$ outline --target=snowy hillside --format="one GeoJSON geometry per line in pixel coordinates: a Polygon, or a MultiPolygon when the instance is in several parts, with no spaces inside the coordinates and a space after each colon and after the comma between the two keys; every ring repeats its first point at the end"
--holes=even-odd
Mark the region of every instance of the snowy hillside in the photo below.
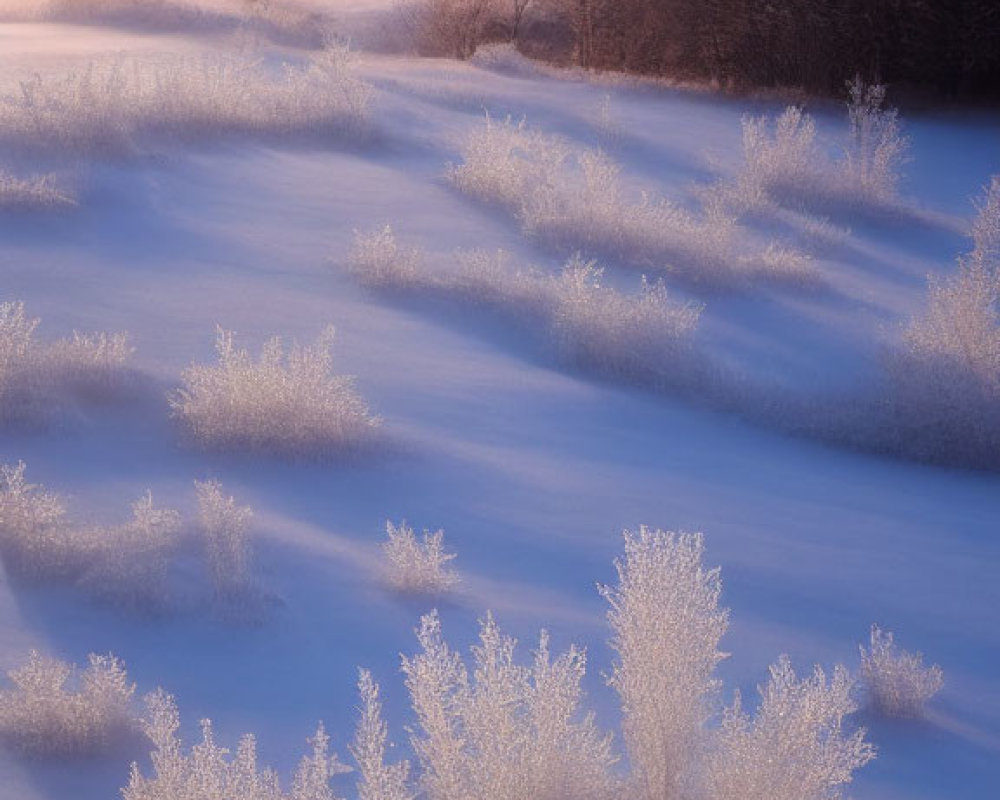
{"type": "MultiPolygon", "coordinates": [[[[925,341],[930,275],[942,286],[997,262],[998,233],[984,228],[1000,199],[1000,116],[950,109],[900,115],[900,134],[908,139],[898,187],[860,170],[844,103],[812,101],[793,129],[798,149],[773,131],[787,103],[554,71],[499,48],[464,63],[351,50],[315,33],[313,13],[333,14],[327,30],[354,30],[363,47],[379,3],[319,2],[247,19],[236,3],[79,3],[0,0],[0,303],[0,392],[0,463],[9,466],[0,500],[0,669],[16,670],[33,650],[85,667],[89,652],[121,658],[138,699],[160,686],[175,698],[186,744],[199,741],[198,720],[212,719],[217,743],[235,751],[241,734],[255,732],[259,758],[288,782],[320,719],[344,763],[358,718],[358,667],[380,683],[393,760],[419,761],[406,730],[416,724],[399,658],[417,653],[420,617],[437,608],[446,641],[465,655],[489,610],[529,665],[540,628],[550,632],[553,653],[586,648],[583,703],[623,756],[619,697],[606,680],[617,658],[597,583],[614,585],[625,530],[703,531],[705,569],[721,567],[721,605],[731,611],[709,730],[737,689],[751,712],[778,656],[787,653],[799,677],[842,664],[858,677],[873,622],[943,672],[944,685],[916,719],[889,718],[858,693],[843,735],[863,726],[878,752],[845,789],[858,800],[993,799],[1000,776],[1000,540],[1000,408],[994,328],[992,388],[974,393],[976,370],[933,373],[925,341]],[[440,530],[459,583],[424,593],[426,571],[411,585],[387,572],[386,521],[427,531],[440,530]],[[26,481],[58,495],[29,526],[13,497],[19,461],[26,481]],[[747,126],[760,117],[757,162],[746,163],[747,126]]],[[[129,783],[130,762],[152,776],[147,739],[131,728],[98,754],[26,755],[4,723],[0,694],[0,800],[108,800],[129,783]]],[[[356,772],[332,779],[336,797],[355,797],[356,772]]],[[[624,782],[630,766],[623,757],[609,772],[624,782]]]]}

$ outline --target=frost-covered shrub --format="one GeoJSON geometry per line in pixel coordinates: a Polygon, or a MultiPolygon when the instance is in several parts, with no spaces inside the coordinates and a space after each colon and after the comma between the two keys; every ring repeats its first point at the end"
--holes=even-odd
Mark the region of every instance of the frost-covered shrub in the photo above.
{"type": "Polygon", "coordinates": [[[460,165],[449,167],[447,175],[450,181],[463,192],[482,202],[502,206],[516,215],[533,192],[534,187],[551,185],[558,182],[572,151],[568,144],[562,139],[528,128],[524,119],[516,124],[509,118],[499,122],[487,116],[483,124],[469,132],[462,144],[460,165]]]}
{"type": "Polygon", "coordinates": [[[904,332],[902,346],[895,349],[885,360],[889,379],[888,422],[896,439],[886,446],[923,458],[961,462],[975,466],[997,466],[1000,449],[1000,264],[1000,181],[994,178],[979,205],[979,213],[973,225],[974,250],[960,259],[957,275],[930,281],[928,305],[923,314],[912,320],[904,332]]]}
{"type": "Polygon", "coordinates": [[[821,162],[815,143],[815,121],[798,107],[790,105],[773,123],[765,116],[757,117],[745,116],[742,121],[744,167],[738,178],[734,198],[748,210],[766,204],[770,196],[801,192],[817,180],[821,162]]]}
{"type": "Polygon", "coordinates": [[[408,248],[400,246],[390,225],[369,232],[355,231],[354,245],[349,257],[349,263],[353,272],[360,278],[365,285],[378,288],[405,288],[420,280],[417,274],[420,267],[421,255],[417,248],[408,248]]]}
{"type": "Polygon", "coordinates": [[[372,88],[355,75],[351,53],[337,45],[277,71],[251,56],[228,52],[202,56],[163,55],[94,60],[84,69],[62,75],[36,74],[9,86],[0,85],[0,143],[13,147],[54,152],[131,152],[136,145],[149,141],[205,139],[227,134],[357,135],[366,131],[372,88]]]}
{"type": "Polygon", "coordinates": [[[398,591],[436,594],[447,592],[459,582],[458,574],[446,565],[455,558],[457,554],[445,553],[443,539],[444,533],[442,529],[432,533],[425,530],[421,540],[417,538],[412,528],[404,522],[397,527],[390,521],[386,522],[387,540],[382,543],[382,549],[386,564],[386,573],[389,583],[398,591]]]}
{"type": "Polygon", "coordinates": [[[26,465],[21,462],[14,466],[4,465],[0,470],[0,552],[5,566],[10,573],[37,578],[49,578],[68,575],[79,569],[85,553],[78,536],[71,528],[62,499],[38,485],[28,483],[25,478],[26,465]]]}
{"type": "Polygon", "coordinates": [[[452,651],[442,637],[437,612],[422,617],[418,638],[422,652],[403,660],[403,669],[419,726],[410,739],[421,765],[420,788],[429,800],[560,800],[604,800],[611,796],[613,758],[609,737],[600,735],[591,715],[580,715],[581,681],[585,671],[585,655],[574,647],[552,660],[544,632],[531,668],[514,663],[516,641],[502,634],[491,616],[482,621],[479,645],[472,648],[474,670],[471,677],[459,654],[452,651]]]}
{"type": "MultiPolygon", "coordinates": [[[[728,623],[728,612],[719,607],[719,572],[703,568],[701,534],[678,534],[641,528],[637,534],[625,533],[626,557],[618,563],[619,585],[600,589],[611,605],[609,613],[618,659],[608,680],[621,696],[623,736],[631,772],[621,778],[612,773],[616,758],[609,741],[580,708],[584,658],[574,647],[552,661],[544,632],[532,666],[517,665],[514,640],[502,634],[490,615],[482,623],[472,672],[444,640],[436,611],[422,618],[417,636],[422,651],[402,662],[419,728],[410,737],[421,768],[415,788],[430,800],[519,800],[530,798],[613,800],[624,796],[636,800],[694,797],[716,800],[834,800],[855,771],[875,756],[862,731],[845,732],[843,718],[853,711],[850,677],[838,666],[829,680],[819,667],[808,679],[798,680],[785,656],[777,660],[755,716],[744,714],[738,700],[726,711],[721,726],[710,724],[720,692],[714,669],[723,656],[717,648],[728,623]]],[[[375,774],[383,763],[384,747],[373,747],[375,774]]],[[[377,713],[369,727],[386,740],[377,713]]],[[[398,773],[393,798],[406,795],[398,773]]]]}
{"type": "Polygon", "coordinates": [[[454,252],[453,269],[434,275],[427,275],[424,280],[427,287],[474,305],[489,307],[501,313],[526,320],[537,320],[543,324],[551,315],[553,306],[551,278],[533,267],[521,268],[511,261],[510,253],[500,250],[493,253],[481,250],[465,250],[454,252]]]}
{"type": "Polygon", "coordinates": [[[149,492],[132,505],[132,520],[119,525],[101,526],[82,526],[70,518],[60,497],[26,481],[24,462],[0,468],[0,550],[6,567],[14,573],[38,579],[78,582],[96,596],[132,607],[158,606],[165,600],[168,563],[179,542],[180,516],[176,511],[155,508],[149,492]]]}
{"type": "Polygon", "coordinates": [[[856,709],[851,698],[852,681],[844,667],[837,667],[829,679],[821,668],[816,667],[809,678],[798,679],[787,657],[783,656],[770,669],[770,680],[766,686],[759,687],[760,704],[753,718],[743,711],[739,695],[726,711],[709,756],[703,780],[704,796],[713,800],[835,800],[841,797],[841,787],[851,781],[853,772],[875,758],[874,748],[864,740],[865,731],[861,729],[845,735],[842,720],[856,709]]]}
{"type": "Polygon", "coordinates": [[[183,388],[170,395],[171,408],[196,443],[210,449],[259,451],[294,457],[325,456],[364,441],[379,423],[355,388],[353,377],[333,374],[330,351],[335,330],[331,327],[324,330],[313,346],[293,345],[287,354],[279,337],[268,340],[257,358],[235,345],[234,333],[218,329],[216,349],[218,365],[193,365],[182,372],[183,388]]]}
{"type": "Polygon", "coordinates": [[[410,766],[406,760],[391,765],[386,763],[386,744],[388,737],[388,729],[382,718],[378,685],[367,670],[360,670],[358,687],[362,705],[354,740],[350,748],[360,778],[357,784],[357,800],[414,800],[415,795],[407,785],[410,766]]]}
{"type": "MultiPolygon", "coordinates": [[[[850,206],[863,201],[848,175],[847,166],[834,161],[817,145],[815,120],[798,106],[788,106],[777,118],[745,116],[742,121],[743,165],[733,180],[720,182],[703,190],[706,205],[736,216],[765,214],[770,218],[789,221],[789,213],[782,206],[799,209],[793,226],[807,243],[826,245],[829,239],[839,243],[845,234],[825,221],[804,213],[803,209],[850,206]]],[[[807,268],[806,262],[794,263],[802,254],[794,253],[789,274],[803,275],[807,268]]],[[[781,275],[781,264],[771,261],[774,273],[781,275]]],[[[766,250],[760,257],[766,264],[768,254],[766,250]]]]}
{"type": "Polygon", "coordinates": [[[886,86],[878,84],[867,84],[858,76],[848,84],[850,99],[848,107],[850,127],[849,140],[846,157],[846,175],[855,192],[862,198],[870,202],[883,203],[895,198],[902,164],[905,160],[908,147],[908,140],[901,134],[897,109],[885,107],[886,86]]]}
{"type": "Polygon", "coordinates": [[[573,362],[614,374],[643,378],[683,365],[683,356],[690,346],[690,339],[698,324],[703,307],[694,304],[673,302],[662,282],[651,283],[643,277],[639,294],[625,295],[602,284],[602,271],[593,261],[587,262],[576,255],[568,262],[559,276],[551,281],[553,302],[551,327],[560,351],[573,362]]]}
{"type": "Polygon", "coordinates": [[[249,538],[249,529],[253,516],[252,508],[237,505],[234,497],[223,495],[221,484],[216,481],[195,482],[198,506],[198,521],[203,538],[208,570],[213,582],[216,602],[225,608],[244,605],[254,599],[257,593],[253,569],[253,561],[249,538]]]}
{"type": "Polygon", "coordinates": [[[58,186],[54,177],[50,175],[21,179],[0,170],[0,210],[27,211],[39,209],[50,209],[74,206],[77,202],[69,191],[58,186]]]}
{"type": "Polygon", "coordinates": [[[122,368],[132,351],[125,333],[109,334],[105,333],[83,334],[74,331],[71,337],[57,340],[49,345],[46,354],[48,369],[61,386],[80,397],[98,399],[111,395],[120,381],[122,368]]]}
{"type": "Polygon", "coordinates": [[[577,366],[647,384],[685,386],[695,379],[692,370],[697,371],[692,340],[703,306],[674,300],[661,282],[642,280],[638,294],[626,294],[602,283],[602,270],[594,263],[573,255],[557,275],[549,275],[532,268],[517,268],[506,252],[459,251],[451,269],[431,271],[396,243],[389,227],[366,237],[365,253],[375,249],[379,257],[352,257],[353,269],[362,282],[370,286],[445,296],[469,304],[487,306],[535,330],[564,359],[577,366]]]}
{"type": "Polygon", "coordinates": [[[974,247],[969,259],[977,264],[983,269],[1000,273],[1000,176],[993,176],[985,189],[981,198],[976,204],[977,214],[971,228],[974,247]]]}
{"type": "Polygon", "coordinates": [[[153,505],[152,494],[148,492],[132,505],[132,519],[124,524],[90,529],[84,534],[90,547],[89,560],[81,578],[81,584],[92,594],[102,600],[136,611],[158,611],[168,603],[168,572],[172,557],[178,546],[181,527],[181,516],[174,510],[157,508],[153,505]]]}
{"type": "Polygon", "coordinates": [[[180,525],[177,512],[154,509],[149,493],[134,504],[132,521],[118,526],[82,526],[70,517],[60,496],[25,480],[25,463],[20,462],[15,466],[3,466],[0,470],[0,552],[10,573],[41,580],[81,581],[94,593],[131,604],[159,598],[162,593],[166,570],[165,559],[176,543],[175,535],[180,525]]]}
{"type": "Polygon", "coordinates": [[[815,120],[799,107],[789,106],[773,121],[767,117],[744,117],[742,122],[744,164],[734,180],[717,184],[704,192],[708,202],[736,215],[764,211],[777,214],[776,203],[813,209],[841,208],[884,209],[898,206],[897,190],[908,147],[907,139],[901,134],[897,110],[884,108],[885,86],[867,85],[857,79],[848,85],[850,100],[848,107],[849,132],[843,159],[833,159],[817,146],[815,120]]]}
{"type": "Polygon", "coordinates": [[[127,674],[121,662],[112,656],[89,655],[89,666],[80,673],[70,664],[32,652],[25,664],[6,673],[13,688],[0,689],[0,741],[23,754],[33,756],[60,756],[103,752],[135,726],[131,703],[135,685],[129,683],[127,674]]]}
{"type": "Polygon", "coordinates": [[[690,781],[705,735],[705,726],[720,688],[713,671],[724,655],[717,647],[728,626],[728,611],[718,606],[721,587],[718,569],[706,570],[702,567],[703,542],[701,534],[680,534],[641,527],[637,533],[625,532],[625,558],[615,562],[619,580],[617,587],[601,586],[601,592],[609,604],[608,619],[614,634],[610,644],[619,656],[608,681],[621,697],[623,735],[631,765],[635,796],[647,800],[677,796],[690,781]]]}
{"type": "Polygon", "coordinates": [[[921,653],[912,653],[897,649],[892,633],[883,631],[873,624],[870,634],[870,649],[860,646],[862,676],[868,702],[877,711],[888,716],[901,717],[915,717],[921,715],[928,700],[938,692],[943,684],[943,671],[936,665],[924,667],[921,653]]]}
{"type": "Polygon", "coordinates": [[[101,334],[85,335],[74,332],[71,338],[48,343],[38,342],[34,335],[40,320],[28,317],[22,302],[0,303],[0,423],[28,422],[39,423],[50,418],[61,408],[75,401],[99,401],[109,399],[120,385],[126,362],[132,351],[124,334],[101,334]]]}
{"type": "Polygon", "coordinates": [[[26,373],[30,373],[30,359],[34,354],[35,344],[33,340],[34,332],[40,320],[28,318],[25,314],[24,304],[20,302],[5,302],[0,307],[0,392],[5,395],[16,391],[18,378],[27,383],[26,373]]]}
{"type": "Polygon", "coordinates": [[[955,375],[941,375],[941,384],[953,383],[959,372],[964,377],[956,394],[966,395],[975,388],[975,395],[991,395],[998,388],[996,384],[1000,369],[1000,330],[997,315],[998,276],[974,262],[965,262],[954,277],[932,280],[929,291],[929,301],[926,314],[910,323],[903,336],[907,349],[913,357],[924,357],[936,361],[943,374],[954,371],[955,375]]]}
{"type": "MultiPolygon", "coordinates": [[[[575,647],[553,657],[545,631],[529,665],[518,664],[515,640],[503,634],[490,614],[482,622],[470,665],[444,640],[437,611],[423,616],[417,634],[420,652],[401,661],[417,724],[408,729],[419,767],[411,781],[407,762],[386,763],[388,730],[382,718],[379,688],[368,672],[360,673],[361,712],[350,751],[358,767],[357,795],[360,800],[616,800],[662,800],[679,796],[715,800],[836,800],[854,771],[875,756],[862,731],[847,732],[842,721],[852,711],[850,678],[841,666],[828,678],[818,667],[809,678],[798,680],[786,657],[779,658],[753,718],[742,711],[738,696],[718,726],[710,723],[720,688],[713,672],[722,655],[717,649],[728,622],[728,612],[719,608],[719,572],[702,567],[702,535],[641,530],[625,536],[626,557],[618,563],[619,586],[604,588],[618,658],[609,680],[621,696],[624,737],[631,774],[618,774],[611,736],[602,734],[581,704],[586,655],[575,647]]],[[[234,757],[213,742],[211,722],[203,722],[203,741],[186,754],[177,735],[180,722],[173,699],[161,692],[148,697],[147,733],[154,743],[152,778],[145,778],[135,765],[124,800],[332,800],[327,783],[333,771],[322,729],[314,740],[314,753],[304,761],[290,795],[283,794],[273,772],[256,767],[254,737],[245,737],[234,757]]]]}
{"type": "Polygon", "coordinates": [[[484,125],[472,131],[463,143],[461,164],[448,169],[448,178],[459,190],[483,202],[500,206],[517,218],[525,231],[562,253],[585,251],[605,254],[627,264],[647,270],[668,271],[692,282],[732,287],[748,280],[799,280],[812,276],[811,266],[801,261],[802,273],[790,274],[787,263],[772,273],[767,262],[739,253],[740,233],[735,217],[723,203],[708,204],[699,216],[665,200],[644,194],[633,198],[626,190],[620,176],[621,167],[600,151],[575,148],[557,137],[528,129],[524,123],[500,122],[487,118],[484,125]]]}
{"type": "Polygon", "coordinates": [[[329,740],[321,724],[311,740],[312,752],[301,759],[289,792],[281,790],[278,776],[272,769],[258,767],[255,736],[248,734],[241,738],[235,754],[215,743],[211,720],[202,720],[202,741],[186,753],[178,734],[180,719],[174,699],[161,690],[145,697],[148,713],[142,727],[155,748],[151,755],[154,777],[144,777],[137,764],[133,764],[129,785],[122,790],[123,800],[219,800],[232,798],[240,800],[336,800],[329,786],[330,778],[344,769],[328,751],[329,740]]]}
{"type": "MultiPolygon", "coordinates": [[[[182,517],[176,511],[155,507],[149,491],[132,505],[132,518],[125,523],[108,525],[82,524],[68,514],[61,497],[25,480],[25,464],[0,467],[0,555],[9,575],[76,585],[95,598],[138,612],[158,612],[170,608],[172,597],[170,582],[171,569],[188,543],[183,533],[182,517]]],[[[202,542],[196,551],[204,560],[216,610],[232,621],[259,621],[266,598],[255,577],[248,531],[253,512],[224,494],[218,481],[195,482],[198,509],[197,528],[202,542]]]]}
{"type": "Polygon", "coordinates": [[[720,690],[713,671],[724,655],[717,649],[728,624],[728,611],[719,608],[720,582],[718,569],[707,570],[702,566],[703,544],[701,535],[654,531],[642,527],[637,534],[625,533],[625,558],[616,563],[620,584],[600,589],[610,604],[609,618],[614,634],[611,644],[619,655],[609,681],[621,696],[624,739],[632,769],[630,796],[644,800],[692,796],[723,800],[834,800],[855,770],[874,758],[874,750],[865,742],[863,729],[845,735],[841,721],[854,710],[850,695],[852,683],[844,667],[836,668],[830,682],[818,666],[810,679],[798,680],[785,656],[771,670],[770,683],[761,690],[761,704],[752,718],[741,710],[739,699],[726,711],[720,728],[707,726],[720,690]]]}

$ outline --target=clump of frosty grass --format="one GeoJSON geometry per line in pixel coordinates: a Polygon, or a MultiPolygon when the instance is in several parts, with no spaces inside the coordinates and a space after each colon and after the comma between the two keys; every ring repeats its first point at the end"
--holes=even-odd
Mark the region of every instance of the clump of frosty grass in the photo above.
{"type": "Polygon", "coordinates": [[[354,377],[334,374],[330,352],[335,330],[328,326],[311,347],[294,344],[286,354],[281,338],[270,338],[257,358],[236,346],[233,332],[217,329],[217,365],[193,365],[182,372],[183,387],[168,398],[174,415],[184,426],[194,442],[207,449],[260,452],[290,457],[325,457],[364,443],[379,424],[354,386],[354,377]]]}
{"type": "Polygon", "coordinates": [[[447,175],[451,183],[464,193],[480,201],[503,208],[518,220],[525,231],[562,253],[584,251],[601,254],[645,270],[667,271],[687,281],[722,288],[734,288],[750,282],[773,281],[797,284],[815,282],[817,275],[810,261],[804,254],[778,260],[740,254],[741,231],[734,216],[720,203],[707,204],[700,215],[693,214],[666,200],[645,195],[631,197],[620,178],[621,167],[601,151],[576,148],[559,138],[507,120],[499,122],[487,117],[483,125],[471,132],[462,145],[462,164],[449,167],[447,175]]]}
{"type": "Polygon", "coordinates": [[[34,336],[40,320],[27,316],[23,302],[6,302],[0,304],[0,424],[30,423],[35,424],[50,420],[58,410],[75,402],[97,402],[110,400],[121,386],[125,364],[132,351],[125,333],[110,334],[104,333],[86,335],[74,332],[71,338],[60,339],[50,343],[39,342],[34,336]]]}
{"type": "Polygon", "coordinates": [[[276,70],[250,55],[224,52],[204,56],[162,55],[125,56],[93,61],[84,69],[62,75],[40,74],[25,77],[8,88],[0,84],[0,142],[14,148],[58,154],[103,152],[130,153],[139,144],[171,140],[192,141],[232,134],[358,137],[368,131],[371,87],[355,75],[352,56],[345,46],[335,45],[276,70]]]}
{"type": "MultiPolygon", "coordinates": [[[[630,772],[623,772],[611,735],[602,732],[582,701],[587,654],[575,647],[553,654],[545,631],[527,665],[518,658],[517,641],[504,633],[490,614],[481,621],[478,643],[471,648],[471,665],[446,642],[436,610],[424,616],[416,633],[420,651],[401,660],[416,722],[408,731],[418,765],[386,762],[388,729],[382,718],[378,684],[363,670],[359,682],[362,705],[351,752],[359,772],[356,795],[361,800],[566,800],[662,800],[678,796],[702,800],[836,800],[856,770],[875,757],[863,730],[845,731],[844,718],[855,710],[848,673],[838,666],[829,677],[819,668],[801,680],[782,656],[772,668],[755,715],[743,711],[738,698],[716,723],[722,688],[714,670],[723,656],[718,647],[728,625],[728,611],[719,607],[719,570],[704,568],[702,535],[643,529],[625,535],[625,556],[617,563],[618,585],[601,589],[610,606],[608,616],[617,658],[608,681],[621,697],[624,752],[630,772]]],[[[214,800],[213,787],[267,787],[239,794],[242,800],[331,800],[326,782],[333,772],[321,732],[314,740],[315,752],[302,763],[291,795],[282,794],[273,772],[257,770],[253,737],[245,737],[233,758],[215,744],[210,723],[203,723],[203,742],[186,756],[176,734],[180,719],[171,697],[152,695],[147,730],[154,743],[153,778],[144,778],[135,766],[124,800],[214,800]]]]}
{"type": "Polygon", "coordinates": [[[972,226],[974,250],[959,259],[957,274],[930,282],[927,310],[910,322],[903,335],[903,342],[886,359],[888,382],[887,412],[894,437],[886,446],[918,458],[996,468],[1000,451],[1000,178],[994,177],[978,204],[978,214],[972,226]]]}
{"type": "Polygon", "coordinates": [[[13,176],[0,169],[0,211],[24,211],[47,210],[72,207],[76,205],[76,200],[69,191],[58,186],[54,177],[49,175],[24,179],[13,176]]]}
{"type": "Polygon", "coordinates": [[[923,713],[927,701],[937,693],[943,684],[943,672],[938,665],[924,667],[921,653],[911,653],[895,647],[893,633],[883,631],[876,625],[871,626],[869,650],[861,646],[861,672],[868,702],[874,710],[887,716],[896,717],[917,717],[923,713]]]}
{"type": "Polygon", "coordinates": [[[32,652],[25,664],[6,673],[12,688],[0,689],[0,740],[8,747],[23,755],[35,757],[86,755],[104,752],[135,728],[132,700],[136,685],[129,683],[124,665],[113,656],[90,655],[88,667],[80,673],[70,664],[32,652]]]}
{"type": "Polygon", "coordinates": [[[450,270],[428,271],[417,250],[399,245],[389,226],[371,233],[357,233],[355,247],[349,259],[351,268],[361,282],[375,289],[433,295],[490,308],[527,324],[564,359],[583,368],[652,385],[683,385],[690,380],[695,365],[693,338],[703,306],[673,299],[662,282],[642,280],[638,294],[626,294],[603,284],[603,271],[593,262],[574,255],[556,276],[533,269],[516,268],[503,250],[493,254],[480,251],[458,252],[450,270]]]}
{"type": "Polygon", "coordinates": [[[421,540],[417,538],[412,528],[404,522],[397,527],[390,521],[386,522],[387,540],[381,544],[386,563],[388,583],[398,591],[409,593],[443,594],[454,588],[459,581],[458,573],[446,565],[456,558],[456,554],[444,552],[444,530],[439,530],[432,533],[425,530],[421,540]]]}

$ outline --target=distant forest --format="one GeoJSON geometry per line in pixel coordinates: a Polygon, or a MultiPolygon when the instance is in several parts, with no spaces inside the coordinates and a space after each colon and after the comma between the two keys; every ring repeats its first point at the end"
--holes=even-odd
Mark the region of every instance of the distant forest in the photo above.
{"type": "Polygon", "coordinates": [[[425,0],[412,12],[419,48],[423,53],[468,57],[480,43],[510,40],[530,56],[584,67],[716,82],[727,88],[798,87],[817,93],[841,95],[846,81],[859,74],[865,81],[918,90],[948,99],[1000,99],[1000,0],[425,0]]]}

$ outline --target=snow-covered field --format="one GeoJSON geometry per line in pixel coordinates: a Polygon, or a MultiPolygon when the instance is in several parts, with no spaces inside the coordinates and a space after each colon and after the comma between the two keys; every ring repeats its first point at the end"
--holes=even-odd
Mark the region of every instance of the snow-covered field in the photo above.
{"type": "MultiPolygon", "coordinates": [[[[379,683],[395,750],[413,759],[404,726],[414,724],[398,656],[416,652],[420,616],[437,606],[448,641],[465,652],[487,610],[529,650],[545,627],[557,652],[574,643],[587,647],[586,703],[603,731],[619,727],[618,700],[603,678],[614,661],[598,583],[613,583],[624,528],[705,532],[706,565],[722,567],[723,603],[733,614],[719,671],[726,700],[738,688],[751,708],[778,654],[787,653],[800,674],[841,663],[856,673],[872,622],[943,670],[944,684],[920,720],[889,720],[862,708],[848,723],[867,727],[879,754],[848,787],[857,800],[995,797],[1000,778],[1000,480],[994,472],[932,466],[865,452],[864,439],[887,357],[927,301],[927,275],[953,275],[983,188],[1000,169],[1000,116],[984,112],[938,110],[902,119],[911,147],[897,198],[794,211],[767,207],[721,223],[706,212],[706,185],[735,181],[742,161],[741,118],[779,115],[784,103],[554,73],[503,55],[463,63],[315,49],[294,15],[269,26],[224,23],[227,4],[215,3],[206,28],[115,19],[41,19],[30,2],[0,2],[0,302],[23,302],[41,344],[83,332],[127,332],[131,353],[121,374],[77,374],[72,346],[52,346],[37,376],[0,401],[24,404],[0,432],[0,464],[26,463],[26,479],[60,495],[80,526],[120,526],[143,493],[182,514],[181,545],[154,610],[104,602],[90,581],[33,580],[8,568],[0,589],[0,668],[13,669],[34,649],[82,665],[90,653],[115,653],[142,694],[161,686],[176,698],[187,742],[210,717],[219,743],[235,749],[240,733],[255,731],[261,760],[288,777],[320,719],[345,760],[357,716],[357,667],[369,668],[379,683]],[[262,409],[235,383],[231,414],[284,416],[290,424],[259,440],[178,411],[190,365],[214,363],[217,325],[254,354],[273,336],[310,347],[331,324],[333,372],[354,375],[351,416],[331,427],[328,407],[304,402],[296,386],[262,409]],[[194,482],[212,480],[253,511],[253,623],[222,612],[192,539],[198,510],[194,482]],[[445,597],[397,593],[385,576],[381,546],[387,520],[444,532],[461,583],[445,597]],[[469,185],[470,139],[490,127],[564,152],[557,164],[547,150],[522,175],[469,185]],[[409,263],[387,279],[364,269],[355,239],[388,226],[409,263]],[[605,268],[597,291],[592,272],[555,277],[577,249],[605,268]],[[621,168],[607,172],[586,173],[586,159],[598,149],[621,168]],[[667,291],[637,302],[642,274],[667,291]],[[272,452],[301,435],[323,446],[272,452]],[[455,259],[457,251],[484,250],[490,257],[455,259]]],[[[33,759],[0,749],[1,800],[107,800],[127,784],[132,759],[148,774],[147,746],[135,737],[95,758],[33,759]]],[[[815,102],[816,146],[836,160],[848,137],[844,105],[815,102]]],[[[332,3],[343,24],[373,5],[332,3]]],[[[354,796],[347,774],[332,783],[339,796],[354,796]]]]}

